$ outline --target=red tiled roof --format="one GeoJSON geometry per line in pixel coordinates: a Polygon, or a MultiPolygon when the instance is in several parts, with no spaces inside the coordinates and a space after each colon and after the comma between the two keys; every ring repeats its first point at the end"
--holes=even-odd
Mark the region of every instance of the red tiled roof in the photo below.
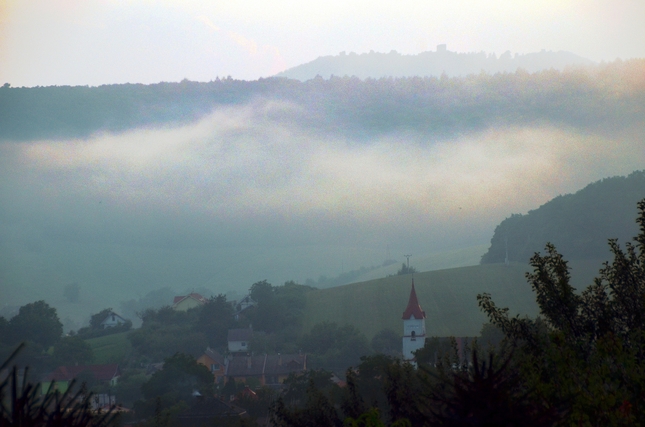
{"type": "Polygon", "coordinates": [[[89,372],[99,381],[108,381],[119,375],[119,369],[117,364],[109,364],[107,365],[100,365],[60,366],[58,367],[44,378],[44,382],[59,381],[69,381],[75,378],[80,374],[84,372],[89,372]]]}
{"type": "Polygon", "coordinates": [[[306,354],[285,354],[281,355],[268,355],[264,373],[270,375],[288,374],[292,372],[301,372],[307,370],[306,361],[307,357],[306,354]]]}
{"type": "Polygon", "coordinates": [[[226,374],[230,376],[249,376],[272,375],[286,375],[292,372],[301,372],[307,369],[306,362],[307,358],[306,354],[300,354],[268,355],[262,355],[243,357],[234,357],[229,362],[226,374]]]}
{"type": "Polygon", "coordinates": [[[266,359],[266,355],[259,355],[255,356],[239,357],[234,357],[229,361],[226,374],[230,376],[261,376],[264,372],[266,359]]]}
{"type": "Polygon", "coordinates": [[[414,281],[412,279],[412,286],[409,299],[408,304],[403,314],[402,319],[406,320],[410,319],[413,314],[415,319],[425,319],[426,317],[425,312],[421,308],[418,301],[414,285],[414,281]]]}
{"type": "Polygon", "coordinates": [[[245,386],[243,390],[240,393],[239,391],[239,396],[241,396],[249,398],[256,400],[258,399],[257,394],[253,391],[251,390],[249,386],[245,386]]]}

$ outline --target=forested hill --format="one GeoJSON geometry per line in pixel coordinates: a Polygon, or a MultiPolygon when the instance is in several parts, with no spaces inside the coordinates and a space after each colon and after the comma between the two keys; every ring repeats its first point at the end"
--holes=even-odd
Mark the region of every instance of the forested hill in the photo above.
{"type": "Polygon", "coordinates": [[[561,71],[550,70],[531,74],[523,71],[510,74],[478,74],[460,78],[411,77],[362,80],[348,77],[320,78],[303,82],[282,78],[274,78],[249,81],[226,79],[204,83],[185,81],[177,83],[107,85],[98,87],[70,87],[0,88],[0,140],[26,140],[44,138],[83,138],[102,131],[117,132],[140,127],[169,126],[195,121],[220,107],[272,101],[285,101],[292,107],[266,114],[266,119],[311,130],[357,138],[404,132],[430,134],[434,138],[455,135],[501,125],[527,125],[547,123],[591,130],[620,128],[641,123],[645,113],[645,59],[609,63],[584,69],[561,71]]]}
{"type": "Polygon", "coordinates": [[[635,219],[637,202],[645,198],[645,171],[636,171],[626,177],[611,177],[591,184],[574,194],[559,196],[525,215],[513,215],[500,223],[495,230],[489,250],[482,257],[481,264],[505,262],[506,238],[508,243],[508,257],[511,262],[527,262],[535,252],[543,252],[546,243],[551,241],[566,259],[606,259],[609,253],[607,242],[609,238],[617,238],[622,245],[637,235],[638,229],[635,219]]]}
{"type": "Polygon", "coordinates": [[[488,54],[484,52],[472,53],[458,53],[438,46],[436,52],[429,51],[414,55],[404,55],[394,51],[387,53],[372,52],[361,54],[343,52],[338,55],[320,57],[312,61],[289,69],[276,75],[305,81],[319,75],[326,79],[332,76],[355,76],[361,78],[428,76],[440,76],[444,73],[449,76],[464,76],[469,74],[511,72],[522,69],[532,73],[548,69],[562,70],[568,66],[591,65],[592,61],[569,52],[560,51],[558,52],[546,51],[524,54],[512,54],[508,51],[498,57],[494,54],[488,54]]]}

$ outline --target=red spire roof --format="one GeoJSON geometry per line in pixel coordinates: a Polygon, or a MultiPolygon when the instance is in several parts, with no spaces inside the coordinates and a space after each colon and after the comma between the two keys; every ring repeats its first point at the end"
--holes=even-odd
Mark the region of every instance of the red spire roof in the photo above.
{"type": "Polygon", "coordinates": [[[409,299],[408,304],[403,314],[402,319],[406,320],[410,319],[413,314],[415,319],[425,319],[426,317],[425,312],[421,308],[418,301],[414,285],[414,280],[412,280],[412,286],[409,299]]]}

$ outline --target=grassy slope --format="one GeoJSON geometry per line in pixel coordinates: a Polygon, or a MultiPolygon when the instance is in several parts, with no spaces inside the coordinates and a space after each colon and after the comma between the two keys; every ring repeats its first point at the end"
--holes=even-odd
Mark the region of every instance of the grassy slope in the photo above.
{"type": "MultiPolygon", "coordinates": [[[[490,245],[484,244],[460,249],[422,254],[413,254],[410,260],[410,265],[418,271],[428,271],[453,268],[478,265],[482,254],[485,253],[490,245]]],[[[367,272],[356,279],[355,282],[362,282],[380,278],[395,274],[401,267],[401,261],[406,260],[403,257],[399,262],[367,272]]]]}
{"type": "MultiPolygon", "coordinates": [[[[429,336],[477,336],[486,318],[477,305],[476,294],[489,292],[498,306],[509,307],[512,315],[519,313],[523,315],[536,316],[538,311],[533,292],[524,275],[531,268],[526,264],[514,263],[507,267],[500,264],[481,265],[418,273],[414,275],[414,279],[419,301],[427,316],[426,325],[429,336]]],[[[402,327],[401,315],[406,306],[410,291],[411,275],[379,279],[311,292],[308,296],[303,330],[307,331],[314,325],[323,321],[332,321],[341,324],[353,324],[370,338],[381,329],[388,328],[400,333],[402,327]]],[[[589,284],[600,266],[600,261],[579,261],[570,263],[572,269],[573,285],[580,289],[589,284]]]]}
{"type": "Polygon", "coordinates": [[[97,364],[120,363],[130,352],[132,348],[130,342],[127,338],[128,331],[116,334],[101,337],[89,339],[86,341],[92,348],[94,355],[94,363],[97,364]]]}

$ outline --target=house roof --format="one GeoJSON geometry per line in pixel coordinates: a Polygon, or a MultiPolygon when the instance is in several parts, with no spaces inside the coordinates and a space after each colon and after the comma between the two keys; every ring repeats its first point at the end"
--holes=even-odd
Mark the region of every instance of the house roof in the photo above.
{"type": "Polygon", "coordinates": [[[87,372],[91,373],[98,381],[108,381],[120,375],[118,364],[108,364],[106,365],[90,365],[68,366],[59,366],[51,373],[45,376],[44,380],[45,382],[58,381],[69,381],[75,378],[82,373],[87,372]]]}
{"type": "Polygon", "coordinates": [[[252,329],[228,329],[228,342],[235,341],[250,341],[253,335],[252,329]]]}
{"type": "Polygon", "coordinates": [[[414,285],[414,280],[412,280],[412,285],[409,299],[408,304],[403,314],[402,319],[407,320],[414,316],[415,319],[426,319],[426,314],[421,308],[418,301],[414,285]]]}
{"type": "Polygon", "coordinates": [[[266,355],[260,355],[256,356],[238,357],[233,357],[228,363],[226,375],[233,376],[259,376],[263,374],[265,367],[266,355]]]}
{"type": "Polygon", "coordinates": [[[217,351],[212,349],[208,346],[206,350],[205,349],[204,355],[208,357],[212,360],[218,363],[223,364],[224,362],[224,358],[217,351]]]}
{"type": "Polygon", "coordinates": [[[238,302],[235,306],[237,309],[235,315],[239,314],[256,306],[257,302],[256,301],[252,299],[250,295],[247,295],[238,302]],[[240,306],[244,305],[244,307],[243,308],[240,306]]]}
{"type": "Polygon", "coordinates": [[[249,386],[245,386],[243,390],[237,394],[239,395],[238,396],[250,398],[256,400],[257,400],[257,393],[251,390],[249,386]]]}
{"type": "Polygon", "coordinates": [[[298,372],[306,370],[306,361],[307,357],[306,354],[285,354],[281,355],[271,355],[267,356],[267,361],[264,374],[275,375],[288,374],[294,372],[298,372]]]}
{"type": "Polygon", "coordinates": [[[173,301],[173,305],[175,305],[185,299],[191,298],[196,300],[204,305],[207,301],[207,299],[201,295],[197,293],[190,293],[190,294],[183,296],[175,296],[173,301]]]}
{"type": "Polygon", "coordinates": [[[241,299],[238,304],[241,303],[257,304],[257,302],[253,299],[252,299],[250,295],[247,295],[241,299]]]}
{"type": "Polygon", "coordinates": [[[105,323],[110,317],[114,315],[115,316],[124,322],[128,321],[127,320],[113,311],[110,311],[108,314],[101,323],[105,323]]]}
{"type": "Polygon", "coordinates": [[[235,357],[230,360],[227,369],[226,375],[235,377],[244,376],[279,375],[286,375],[293,372],[300,372],[307,369],[306,362],[307,357],[306,354],[300,354],[268,355],[264,355],[243,357],[235,357]]]}

